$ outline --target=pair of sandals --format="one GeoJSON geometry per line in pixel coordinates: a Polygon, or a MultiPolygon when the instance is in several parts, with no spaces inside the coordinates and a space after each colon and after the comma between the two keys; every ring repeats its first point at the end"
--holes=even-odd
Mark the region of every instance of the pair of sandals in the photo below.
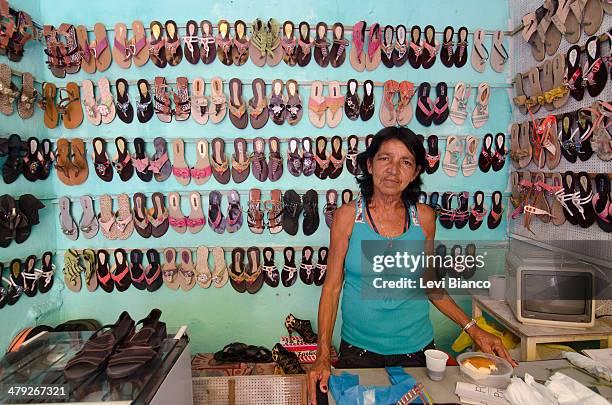
{"type": "Polygon", "coordinates": [[[319,224],[318,201],[318,195],[315,190],[310,189],[302,196],[298,195],[294,190],[288,190],[283,195],[283,214],[282,218],[283,228],[288,234],[294,236],[297,234],[299,226],[299,217],[302,211],[304,212],[303,229],[304,235],[308,236],[314,234],[318,228],[319,224]]]}
{"type": "MultiPolygon", "coordinates": [[[[95,137],[92,142],[93,151],[91,156],[95,171],[99,178],[106,182],[111,182],[113,178],[115,170],[123,182],[128,181],[134,175],[135,171],[134,163],[132,160],[132,155],[129,153],[127,140],[123,137],[118,137],[115,139],[116,153],[111,161],[106,151],[106,139],[99,137],[95,137]]],[[[145,145],[138,142],[137,151],[145,145]]]]}
{"type": "Polygon", "coordinates": [[[283,252],[285,262],[282,269],[281,276],[282,283],[286,288],[294,285],[298,278],[298,274],[303,283],[307,285],[312,285],[321,286],[324,282],[326,276],[327,266],[327,261],[328,247],[320,247],[318,251],[318,256],[316,264],[313,264],[314,254],[314,249],[310,246],[305,246],[302,250],[301,262],[298,270],[296,263],[295,250],[293,247],[286,247],[283,252]]]}
{"type": "Polygon", "coordinates": [[[321,128],[327,124],[331,129],[337,127],[342,119],[343,115],[343,110],[345,98],[341,91],[339,82],[335,81],[331,81],[327,82],[328,90],[328,95],[323,95],[323,90],[324,84],[320,81],[316,80],[311,83],[311,91],[308,104],[309,114],[309,119],[314,126],[321,128]]]}
{"type": "MultiPolygon", "coordinates": [[[[342,138],[339,136],[333,136],[329,142],[331,145],[331,154],[327,150],[328,139],[322,135],[316,138],[315,150],[313,155],[313,159],[315,163],[314,172],[315,176],[321,180],[338,178],[342,172],[346,155],[342,148],[342,138]]],[[[309,139],[304,138],[303,143],[303,155],[302,166],[305,167],[306,163],[306,156],[310,154],[309,144],[309,139]]],[[[295,159],[296,153],[291,148],[295,143],[290,143],[290,159],[295,159]]],[[[302,170],[305,175],[309,173],[302,170]]]]}
{"type": "Polygon", "coordinates": [[[83,140],[79,138],[74,138],[70,140],[65,138],[61,138],[56,141],[57,150],[55,156],[55,167],[59,180],[64,184],[70,186],[79,185],[84,183],[88,177],[89,173],[85,152],[85,144],[83,140]]]}
{"type": "Polygon", "coordinates": [[[247,220],[249,228],[254,234],[261,234],[266,227],[272,235],[278,233],[283,229],[283,214],[282,195],[280,190],[276,189],[270,191],[270,199],[265,201],[262,200],[261,190],[257,188],[252,188],[249,192],[249,198],[247,216],[247,220]]]}
{"type": "Polygon", "coordinates": [[[39,98],[38,92],[34,87],[34,79],[31,73],[25,72],[21,74],[22,80],[22,86],[20,91],[11,79],[13,73],[10,67],[4,64],[0,64],[0,112],[7,116],[14,114],[14,103],[16,102],[19,116],[23,119],[28,119],[32,117],[34,113],[34,107],[39,98]]]}
{"type": "Polygon", "coordinates": [[[228,194],[228,207],[227,216],[224,215],[221,206],[222,199],[223,195],[218,191],[211,191],[209,195],[208,222],[214,232],[221,234],[227,230],[230,234],[236,232],[241,228],[243,221],[242,208],[240,204],[240,196],[239,192],[235,190],[231,190],[228,194]]]}
{"type": "MultiPolygon", "coordinates": [[[[514,87],[516,96],[513,103],[518,107],[520,112],[524,114],[530,113],[537,113],[543,105],[549,111],[563,107],[567,102],[571,93],[571,89],[573,85],[568,86],[568,71],[566,68],[566,55],[558,54],[551,60],[547,60],[542,66],[532,68],[526,75],[518,73],[514,80],[514,87]],[[526,77],[529,84],[529,95],[526,94],[524,83],[526,77]]],[[[572,80],[578,80],[575,76],[572,80]]]]}
{"type": "Polygon", "coordinates": [[[359,118],[363,121],[368,121],[374,114],[374,93],[373,95],[374,83],[370,80],[363,81],[363,88],[364,94],[362,102],[357,91],[359,84],[356,79],[350,79],[347,83],[347,91],[345,95],[344,111],[347,118],[354,121],[359,118]]]}
{"type": "Polygon", "coordinates": [[[506,63],[509,59],[509,55],[504,45],[504,33],[498,30],[493,33],[491,54],[484,45],[485,34],[484,30],[478,29],[473,32],[473,48],[471,56],[471,63],[473,67],[477,72],[482,73],[484,72],[487,62],[489,62],[493,70],[498,73],[502,73],[506,63]]]}
{"type": "Polygon", "coordinates": [[[56,86],[52,83],[45,83],[43,86],[43,93],[38,103],[39,107],[44,111],[44,123],[47,128],[52,129],[56,128],[61,120],[65,129],[74,129],[82,124],[84,116],[82,102],[80,92],[80,87],[74,82],[70,82],[58,90],[56,86]],[[59,95],[59,102],[55,101],[59,95]]]}
{"type": "MultiPolygon", "coordinates": [[[[162,193],[154,192],[151,198],[153,207],[151,209],[147,208],[146,197],[143,193],[134,193],[133,200],[134,205],[133,212],[134,228],[139,235],[144,238],[151,238],[149,237],[159,238],[165,235],[170,225],[170,214],[165,205],[165,197],[162,193]]],[[[190,222],[194,227],[200,225],[198,220],[198,225],[194,222],[190,222]]],[[[187,225],[185,219],[185,226],[187,225]]]]}
{"type": "Polygon", "coordinates": [[[417,106],[415,116],[418,122],[427,127],[433,125],[440,125],[446,121],[449,117],[448,88],[446,82],[439,82],[436,86],[436,100],[434,101],[430,98],[431,84],[424,82],[419,85],[418,93],[417,106]]]}
{"type": "Polygon", "coordinates": [[[212,175],[212,167],[209,160],[208,143],[206,139],[201,139],[196,142],[197,158],[195,166],[191,167],[187,164],[185,156],[185,143],[181,138],[172,140],[173,158],[172,172],[178,182],[182,185],[188,185],[192,178],[197,185],[202,185],[208,181],[212,175]]]}
{"type": "Polygon", "coordinates": [[[216,362],[225,363],[267,363],[272,362],[272,354],[267,348],[260,346],[249,345],[239,342],[235,342],[224,346],[223,349],[215,353],[213,357],[216,362]]]}
{"type": "MultiPolygon", "coordinates": [[[[442,162],[442,167],[444,171],[448,176],[453,177],[457,176],[460,168],[464,177],[472,176],[478,166],[478,162],[476,157],[478,150],[479,139],[473,136],[462,137],[456,136],[448,136],[446,146],[444,159],[442,162]],[[465,149],[465,154],[463,158],[462,157],[465,149]]],[[[427,173],[433,173],[439,168],[440,153],[437,144],[438,139],[431,136],[428,139],[429,151],[427,155],[428,165],[426,169],[427,173]],[[438,153],[432,156],[431,153],[438,153]]]]}
{"type": "MultiPolygon", "coordinates": [[[[52,25],[45,25],[43,28],[43,35],[45,39],[46,47],[44,51],[47,56],[47,64],[52,74],[58,78],[63,78],[68,74],[74,74],[80,71],[82,57],[76,28],[72,24],[64,23],[57,28],[52,25]]],[[[104,48],[104,61],[100,60],[101,72],[110,66],[110,50],[107,49],[108,41],[106,38],[106,31],[103,26],[103,35],[106,42],[100,40],[99,53],[100,57],[104,48]],[[108,66],[104,66],[108,62],[108,66]]]]}
{"type": "Polygon", "coordinates": [[[381,106],[379,112],[379,117],[382,124],[387,127],[399,125],[404,127],[412,120],[413,112],[411,104],[411,100],[415,93],[413,82],[406,81],[398,82],[394,80],[388,80],[384,83],[383,90],[383,98],[381,101],[381,106]]]}
{"type": "Polygon", "coordinates": [[[31,137],[25,142],[25,146],[19,135],[13,134],[7,139],[0,139],[0,156],[7,156],[2,168],[2,176],[5,184],[10,184],[16,181],[21,174],[29,181],[45,180],[49,176],[51,167],[54,159],[53,146],[50,140],[44,139],[41,143],[36,137],[31,137]]]}
{"type": "MultiPolygon", "coordinates": [[[[196,191],[192,191],[189,196],[191,211],[188,216],[185,216],[181,208],[181,198],[180,194],[176,192],[172,192],[168,194],[168,221],[173,230],[180,234],[184,234],[188,229],[190,233],[196,233],[201,231],[206,223],[206,219],[203,210],[201,200],[201,195],[196,191]]],[[[141,215],[146,212],[144,207],[140,209],[141,211],[141,215]]],[[[141,203],[142,206],[144,197],[140,197],[141,203]]]]}
{"type": "Polygon", "coordinates": [[[14,241],[19,244],[23,243],[30,237],[33,226],[40,224],[39,215],[39,210],[46,206],[37,198],[30,194],[21,195],[16,201],[11,195],[5,194],[0,197],[0,247],[6,248],[14,241]]]}
{"type": "Polygon", "coordinates": [[[31,255],[23,262],[19,259],[13,259],[8,266],[9,274],[8,278],[4,278],[4,264],[0,262],[0,309],[7,305],[14,305],[24,293],[29,297],[33,297],[39,292],[42,294],[47,293],[53,286],[55,265],[52,264],[53,254],[49,251],[42,254],[41,260],[41,268],[36,268],[38,260],[36,255],[31,255]]]}
{"type": "MultiPolygon", "coordinates": [[[[470,229],[474,230],[478,229],[486,216],[488,229],[496,229],[501,222],[504,210],[503,199],[502,195],[500,191],[494,191],[491,196],[491,207],[488,216],[486,214],[487,211],[484,206],[484,193],[477,191],[474,195],[474,204],[469,211],[469,192],[456,193],[452,192],[446,192],[442,194],[439,212],[439,219],[440,223],[444,228],[449,229],[455,228],[461,229],[469,224],[470,229]],[[457,207],[453,209],[453,199],[457,197],[457,207]]],[[[430,205],[436,205],[433,201],[430,205]]]]}
{"type": "Polygon", "coordinates": [[[24,48],[26,43],[31,40],[35,40],[38,36],[38,33],[29,14],[23,11],[15,11],[11,10],[7,0],[0,0],[0,55],[7,55],[8,59],[13,62],[20,62],[24,54],[24,48]]]}
{"type": "MultiPolygon", "coordinates": [[[[247,143],[245,139],[239,137],[234,140],[234,153],[231,160],[231,170],[229,161],[225,152],[225,141],[221,138],[214,138],[212,141],[212,151],[210,155],[210,162],[212,166],[212,174],[220,184],[229,184],[230,178],[237,183],[242,183],[247,179],[250,173],[251,163],[254,155],[248,152],[247,143]]],[[[256,168],[262,168],[263,172],[263,165],[259,164],[256,168]]],[[[258,152],[262,153],[260,148],[258,152]]]]}
{"type": "Polygon", "coordinates": [[[245,250],[239,247],[232,250],[232,260],[229,269],[229,280],[234,290],[240,293],[247,291],[251,294],[257,293],[263,285],[264,279],[261,258],[260,248],[252,246],[245,250]],[[243,263],[246,256],[247,264],[243,263]]]}

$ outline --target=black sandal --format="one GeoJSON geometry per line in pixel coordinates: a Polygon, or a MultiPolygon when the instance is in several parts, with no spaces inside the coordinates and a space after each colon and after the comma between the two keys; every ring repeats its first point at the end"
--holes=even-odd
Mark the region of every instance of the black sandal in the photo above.
{"type": "Polygon", "coordinates": [[[295,251],[293,247],[286,247],[283,253],[284,259],[284,263],[281,275],[281,278],[283,286],[288,287],[292,286],[296,281],[298,277],[298,272],[295,261],[295,251]]]}
{"type": "Polygon", "coordinates": [[[318,251],[318,258],[315,270],[315,274],[314,283],[316,286],[320,286],[324,283],[326,275],[327,269],[328,247],[321,247],[318,251]]]}
{"type": "Polygon", "coordinates": [[[35,266],[38,258],[34,255],[29,255],[24,264],[24,268],[21,274],[23,279],[23,285],[25,294],[29,297],[33,297],[37,294],[38,290],[37,285],[37,280],[39,276],[35,270],[35,266]]]}
{"type": "Polygon", "coordinates": [[[312,262],[314,251],[311,246],[305,246],[302,251],[301,263],[299,272],[300,274],[300,278],[304,284],[309,285],[313,284],[314,280],[314,266],[312,262]]]}
{"type": "Polygon", "coordinates": [[[54,274],[55,266],[53,263],[53,256],[52,252],[48,251],[43,254],[41,261],[41,268],[37,278],[38,290],[42,293],[47,293],[53,287],[54,281],[54,274]]]}
{"type": "Polygon", "coordinates": [[[8,139],[7,148],[8,146],[8,156],[3,166],[3,179],[6,184],[10,184],[16,181],[23,170],[23,160],[21,154],[23,146],[21,139],[18,134],[12,134],[8,139]]]}
{"type": "Polygon", "coordinates": [[[270,247],[263,248],[263,266],[262,266],[264,281],[269,286],[274,288],[278,286],[280,281],[280,277],[278,269],[275,263],[274,256],[274,249],[270,247]]]}

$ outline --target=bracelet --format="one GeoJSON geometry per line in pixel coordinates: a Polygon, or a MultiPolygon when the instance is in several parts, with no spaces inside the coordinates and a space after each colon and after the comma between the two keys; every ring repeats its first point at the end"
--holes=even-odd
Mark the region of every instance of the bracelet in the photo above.
{"type": "Polygon", "coordinates": [[[462,329],[463,329],[463,331],[467,332],[468,329],[473,326],[477,323],[475,319],[471,319],[471,321],[466,324],[462,329]]]}

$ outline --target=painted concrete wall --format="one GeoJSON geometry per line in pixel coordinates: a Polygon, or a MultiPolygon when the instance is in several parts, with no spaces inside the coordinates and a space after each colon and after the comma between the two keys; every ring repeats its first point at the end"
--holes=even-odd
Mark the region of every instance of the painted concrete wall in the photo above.
{"type": "MultiPolygon", "coordinates": [[[[280,23],[289,18],[296,24],[305,19],[313,26],[319,21],[325,21],[330,25],[337,21],[350,25],[364,18],[368,23],[419,25],[433,24],[439,32],[446,26],[493,29],[507,29],[508,3],[502,0],[490,1],[469,0],[458,2],[435,0],[426,3],[400,0],[386,1],[285,2],[275,1],[254,2],[243,0],[204,3],[193,0],[179,2],[143,1],[122,2],[115,0],[83,3],[75,0],[58,0],[54,2],[40,2],[40,17],[45,23],[57,25],[63,22],[86,25],[91,29],[96,22],[104,22],[110,31],[120,20],[130,26],[133,19],[139,19],[147,26],[150,21],[173,19],[181,26],[189,19],[208,19],[215,23],[220,19],[253,21],[257,16],[266,20],[273,15],[280,23]]],[[[96,318],[103,323],[112,322],[122,310],[127,310],[136,318],[143,317],[153,306],[162,309],[166,323],[175,326],[187,324],[191,330],[193,351],[215,351],[232,341],[242,341],[271,347],[284,332],[283,321],[289,311],[299,317],[315,320],[320,289],[298,282],[293,287],[272,289],[265,286],[257,295],[238,294],[228,285],[221,289],[195,289],[188,293],[168,291],[165,287],[153,294],[132,289],[122,293],[61,291],[61,308],[54,312],[53,319],[96,318]]],[[[191,65],[184,61],[178,67],[157,68],[150,62],[142,68],[121,69],[115,64],[108,71],[90,76],[82,72],[62,80],[56,79],[43,66],[42,50],[29,53],[45,80],[62,83],[106,76],[113,82],[122,77],[131,80],[146,78],[152,83],[155,76],[161,75],[171,82],[178,76],[230,79],[235,76],[247,82],[259,76],[270,83],[273,79],[320,80],[394,80],[464,82],[476,85],[481,82],[504,83],[507,74],[495,74],[489,67],[483,75],[476,72],[468,65],[462,69],[447,69],[438,61],[431,70],[415,70],[407,66],[389,70],[382,65],[374,72],[355,72],[348,61],[340,68],[320,68],[314,61],[305,68],[291,68],[282,63],[276,67],[257,68],[250,62],[240,67],[223,65],[217,61],[211,65],[191,65]]],[[[139,136],[149,139],[158,136],[189,139],[223,137],[310,137],[374,133],[382,127],[376,116],[368,122],[350,121],[345,116],[337,128],[315,129],[306,117],[295,127],[269,124],[260,130],[237,130],[226,118],[221,124],[200,126],[192,120],[181,123],[162,124],[155,118],[144,126],[136,122],[128,126],[117,119],[111,124],[94,127],[86,121],[76,130],[45,130],[41,120],[30,121],[38,133],[53,138],[65,136],[87,138],[124,136],[129,139],[139,136]]],[[[92,172],[84,186],[66,187],[54,176],[44,184],[51,196],[74,196],[73,215],[77,222],[81,214],[77,196],[85,194],[98,196],[109,191],[113,194],[161,191],[217,190],[260,188],[265,192],[271,189],[357,189],[353,177],[345,170],[338,179],[322,181],[315,178],[295,178],[287,173],[276,183],[261,183],[250,177],[245,183],[222,186],[212,180],[202,187],[179,185],[174,178],[162,183],[144,183],[135,177],[125,184],[116,175],[109,187],[92,172]]],[[[199,234],[179,235],[170,229],[163,239],[144,239],[135,234],[126,242],[108,241],[101,234],[92,240],[68,241],[56,225],[54,241],[58,249],[96,247],[164,248],[170,246],[196,247],[200,245],[215,246],[319,246],[328,244],[329,232],[322,219],[320,229],[307,238],[300,231],[295,238],[283,233],[276,235],[254,235],[245,227],[235,234],[216,235],[207,225],[199,234]]],[[[482,137],[489,132],[505,132],[510,121],[510,105],[505,89],[493,88],[491,96],[490,121],[485,127],[474,130],[469,123],[459,128],[449,120],[440,127],[424,128],[414,119],[408,127],[423,135],[472,134],[482,137]]],[[[441,170],[425,178],[425,191],[505,190],[507,182],[507,171],[485,174],[478,171],[470,178],[449,178],[441,170]]],[[[492,232],[485,225],[477,232],[438,229],[439,239],[458,239],[501,240],[507,238],[505,225],[492,232]]],[[[457,327],[432,308],[437,342],[447,349],[458,332],[457,327]]],[[[49,203],[51,208],[44,220],[56,224],[57,205],[49,203]]],[[[187,143],[187,162],[195,163],[195,145],[187,143]]],[[[303,86],[300,90],[305,106],[310,88],[303,86]]],[[[30,306],[19,302],[13,318],[30,306]]],[[[376,88],[377,115],[383,88],[376,88]]],[[[277,265],[282,267],[282,252],[277,252],[277,265]]],[[[250,86],[244,87],[245,98],[251,98],[250,86]]],[[[136,99],[137,89],[131,86],[132,101],[136,99]]],[[[183,211],[188,214],[188,201],[183,200],[183,211]]],[[[0,337],[3,342],[11,335],[10,331],[0,337]]],[[[324,205],[324,193],[320,194],[319,205],[324,205]]],[[[108,151],[111,156],[116,152],[112,144],[108,151]]],[[[340,319],[336,329],[336,343],[339,335],[340,319]]],[[[469,306],[464,298],[460,302],[468,310],[469,306]]],[[[474,107],[474,92],[468,110],[474,107]]],[[[14,325],[25,324],[19,319],[14,325]]]]}

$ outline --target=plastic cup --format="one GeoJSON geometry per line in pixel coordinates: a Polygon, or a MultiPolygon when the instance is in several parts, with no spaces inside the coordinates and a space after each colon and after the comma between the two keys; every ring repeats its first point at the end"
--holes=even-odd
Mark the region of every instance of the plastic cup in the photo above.
{"type": "Polygon", "coordinates": [[[439,381],[443,379],[447,361],[449,356],[445,353],[439,350],[431,349],[427,349],[424,353],[426,357],[426,362],[427,374],[430,379],[434,381],[439,381]]]}

